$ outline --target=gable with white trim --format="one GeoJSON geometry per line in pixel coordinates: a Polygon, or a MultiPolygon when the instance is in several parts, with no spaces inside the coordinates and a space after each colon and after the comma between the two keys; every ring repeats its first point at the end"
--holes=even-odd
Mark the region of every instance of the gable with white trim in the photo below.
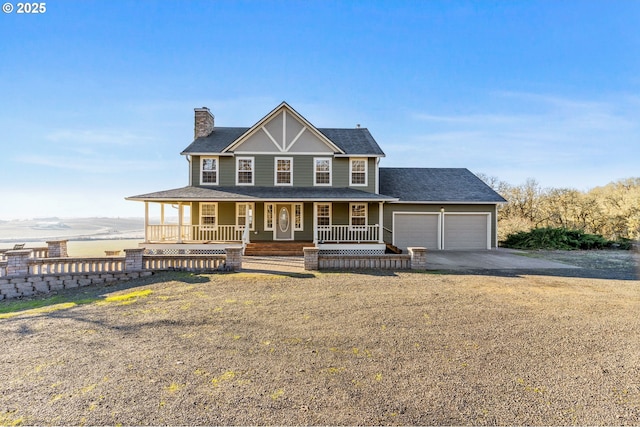
{"type": "Polygon", "coordinates": [[[277,108],[250,129],[239,139],[225,150],[237,153],[294,153],[317,154],[330,154],[342,152],[341,150],[302,117],[284,103],[277,108]]]}

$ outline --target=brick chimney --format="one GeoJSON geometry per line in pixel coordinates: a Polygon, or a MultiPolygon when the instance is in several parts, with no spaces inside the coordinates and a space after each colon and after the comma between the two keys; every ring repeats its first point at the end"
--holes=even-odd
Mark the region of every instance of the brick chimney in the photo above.
{"type": "Polygon", "coordinates": [[[206,106],[201,108],[194,108],[195,114],[194,139],[201,137],[205,137],[209,135],[213,131],[214,127],[214,117],[206,106]]]}

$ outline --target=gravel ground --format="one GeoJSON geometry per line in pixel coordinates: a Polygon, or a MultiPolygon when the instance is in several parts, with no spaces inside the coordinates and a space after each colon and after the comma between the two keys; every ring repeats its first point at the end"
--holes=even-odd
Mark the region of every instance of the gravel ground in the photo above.
{"type": "Polygon", "coordinates": [[[566,269],[566,271],[554,270],[548,273],[573,277],[598,278],[625,280],[640,280],[640,252],[636,251],[614,250],[592,250],[562,251],[557,250],[553,251],[530,251],[526,252],[526,256],[541,258],[576,266],[581,268],[577,270],[566,269]]]}
{"type": "Polygon", "coordinates": [[[165,274],[112,287],[76,290],[64,293],[41,308],[0,314],[0,334],[3,350],[0,355],[0,424],[77,425],[266,425],[319,424],[452,425],[640,425],[640,281],[527,275],[505,276],[373,272],[369,274],[331,273],[282,275],[255,273],[213,275],[165,274]]]}

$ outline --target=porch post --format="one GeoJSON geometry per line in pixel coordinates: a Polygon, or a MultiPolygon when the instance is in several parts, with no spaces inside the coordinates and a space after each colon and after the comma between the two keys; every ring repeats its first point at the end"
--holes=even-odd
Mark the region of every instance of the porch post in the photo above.
{"type": "Polygon", "coordinates": [[[384,241],[383,234],[384,230],[383,225],[383,203],[385,202],[379,202],[379,236],[378,243],[382,244],[384,241]]]}
{"type": "Polygon", "coordinates": [[[314,202],[313,205],[313,244],[317,246],[318,241],[317,220],[317,209],[316,202],[314,202]]]}
{"type": "Polygon", "coordinates": [[[178,221],[178,239],[177,243],[183,243],[182,240],[182,235],[183,215],[183,206],[181,202],[178,205],[178,214],[179,212],[178,221]]]}
{"type": "Polygon", "coordinates": [[[149,223],[149,203],[150,202],[146,201],[144,202],[145,206],[145,210],[144,229],[144,239],[145,243],[149,243],[149,233],[148,229],[149,223]]]}
{"type": "Polygon", "coordinates": [[[250,230],[253,223],[253,214],[252,209],[249,208],[250,204],[246,204],[246,212],[245,223],[242,238],[243,245],[250,243],[250,230]]]}
{"type": "Polygon", "coordinates": [[[160,224],[163,225],[164,225],[165,219],[165,204],[163,203],[161,203],[160,208],[160,224]]]}

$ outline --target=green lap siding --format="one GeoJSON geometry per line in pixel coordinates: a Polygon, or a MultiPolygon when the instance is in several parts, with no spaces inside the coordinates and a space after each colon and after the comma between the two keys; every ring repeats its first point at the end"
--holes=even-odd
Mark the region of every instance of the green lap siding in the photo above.
{"type": "MultiPolygon", "coordinates": [[[[274,155],[267,154],[253,155],[244,155],[238,154],[239,157],[254,157],[254,186],[264,186],[271,187],[275,185],[274,180],[276,167],[275,162],[275,157],[293,158],[293,187],[314,187],[314,157],[332,157],[330,156],[292,155],[288,153],[274,155]]],[[[236,185],[236,158],[229,156],[219,156],[218,161],[218,187],[228,187],[236,185]]],[[[332,187],[342,188],[349,187],[350,179],[350,158],[332,158],[332,187]]],[[[352,186],[360,191],[375,192],[376,172],[376,158],[368,158],[367,165],[367,186],[352,186]]],[[[195,186],[203,185],[201,181],[201,156],[193,155],[191,161],[191,183],[195,186]]]]}

